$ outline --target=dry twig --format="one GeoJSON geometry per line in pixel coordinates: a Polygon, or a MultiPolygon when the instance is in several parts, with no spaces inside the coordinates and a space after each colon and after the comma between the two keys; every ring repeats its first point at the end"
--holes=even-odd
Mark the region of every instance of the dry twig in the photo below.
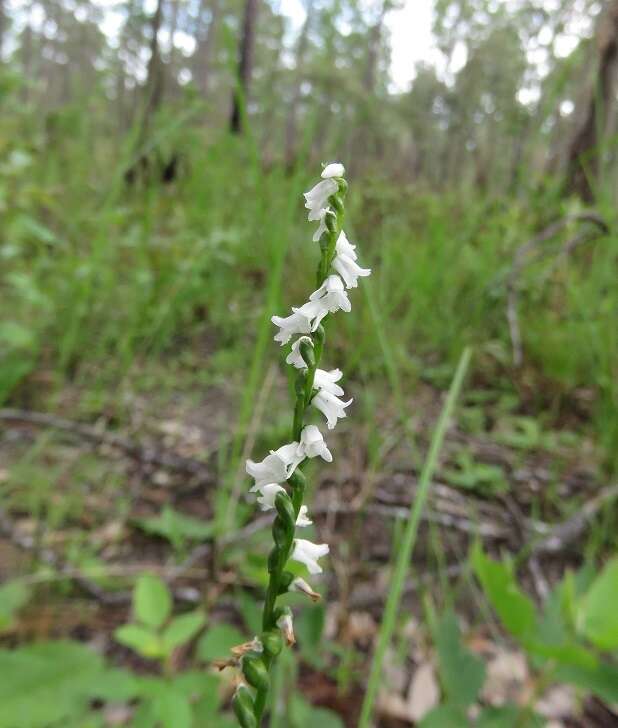
{"type": "Polygon", "coordinates": [[[602,489],[594,498],[587,502],[569,519],[551,529],[545,537],[532,546],[531,553],[536,555],[562,552],[581,536],[590,522],[604,506],[618,498],[618,483],[602,489]]]}
{"type": "Polygon", "coordinates": [[[199,478],[200,482],[211,484],[215,482],[214,474],[207,463],[156,448],[136,443],[117,434],[103,431],[91,426],[69,420],[49,414],[17,409],[0,409],[0,421],[17,425],[22,425],[51,428],[77,437],[98,446],[102,445],[114,448],[139,463],[194,476],[199,478]]]}

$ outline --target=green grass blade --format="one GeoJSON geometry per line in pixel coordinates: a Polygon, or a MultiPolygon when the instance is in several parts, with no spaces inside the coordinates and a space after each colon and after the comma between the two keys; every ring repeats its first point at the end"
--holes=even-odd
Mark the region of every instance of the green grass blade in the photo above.
{"type": "Polygon", "coordinates": [[[397,615],[406,577],[415,543],[419,524],[448,424],[458,398],[471,356],[470,348],[466,348],[461,356],[444,405],[434,432],[427,458],[420,477],[418,493],[412,504],[410,518],[407,524],[393,575],[381,625],[359,723],[359,728],[368,728],[382,675],[382,666],[385,654],[393,634],[397,615]]]}
{"type": "Polygon", "coordinates": [[[369,310],[375,335],[382,353],[384,365],[388,380],[394,394],[400,420],[405,432],[411,452],[413,463],[417,459],[417,451],[414,433],[411,426],[410,419],[406,414],[403,394],[401,386],[401,378],[395,361],[395,357],[380,314],[379,306],[374,293],[371,281],[367,280],[363,289],[369,310]]]}

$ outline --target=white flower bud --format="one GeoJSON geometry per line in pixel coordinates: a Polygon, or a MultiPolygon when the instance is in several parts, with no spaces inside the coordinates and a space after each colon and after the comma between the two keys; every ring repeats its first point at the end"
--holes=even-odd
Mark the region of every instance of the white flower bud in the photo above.
{"type": "Polygon", "coordinates": [[[320,601],[321,595],[313,590],[311,586],[303,579],[299,577],[293,580],[289,588],[289,591],[302,593],[309,597],[314,602],[320,601]]]}
{"type": "Polygon", "coordinates": [[[325,179],[336,177],[340,178],[344,177],[345,173],[345,168],[343,164],[339,163],[329,163],[322,172],[321,177],[325,179]]]}
{"type": "Polygon", "coordinates": [[[296,527],[305,527],[311,525],[314,522],[310,520],[308,516],[308,509],[306,505],[302,505],[299,510],[299,513],[296,522],[296,527]]]}
{"type": "Polygon", "coordinates": [[[293,620],[291,611],[288,609],[285,613],[280,616],[276,624],[280,628],[288,646],[294,645],[296,641],[293,626],[293,620]]]}
{"type": "Polygon", "coordinates": [[[238,658],[242,657],[245,654],[252,652],[263,653],[263,647],[262,643],[256,635],[252,640],[233,647],[230,650],[233,655],[238,658]]]}

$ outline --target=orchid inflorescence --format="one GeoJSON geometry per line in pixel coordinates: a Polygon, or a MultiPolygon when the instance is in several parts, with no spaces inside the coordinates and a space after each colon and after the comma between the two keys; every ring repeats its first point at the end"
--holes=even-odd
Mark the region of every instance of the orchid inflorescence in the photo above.
{"type": "Polygon", "coordinates": [[[313,406],[325,416],[328,430],[332,430],[340,418],[344,418],[352,399],[344,401],[344,391],[339,383],[343,375],[339,369],[325,370],[319,368],[325,341],[325,326],[330,315],[340,310],[350,312],[351,306],[346,289],[357,287],[357,278],[368,276],[372,271],[358,266],[356,250],[343,231],[344,200],[347,189],[344,165],[332,162],[323,169],[320,182],[304,195],[309,221],[319,221],[312,240],[319,242],[321,254],[317,274],[317,288],[302,306],[292,308],[292,313],[286,317],[273,316],[272,321],[279,329],[274,339],[284,347],[295,337],[285,362],[298,370],[295,380],[295,402],[291,442],[271,451],[261,462],[247,460],[246,471],[255,480],[250,492],[258,492],[257,501],[262,511],[277,510],[272,529],[274,545],[268,560],[269,579],[263,613],[262,635],[234,649],[231,664],[239,664],[244,677],[234,695],[233,706],[242,728],[254,728],[260,724],[269,690],[269,669],[285,643],[291,646],[295,642],[291,609],[276,605],[278,596],[291,591],[301,592],[316,602],[320,597],[304,579],[296,577],[284,568],[290,558],[302,563],[313,576],[323,571],[318,559],[329,554],[329,546],[296,537],[296,530],[313,524],[303,503],[306,481],[300,467],[306,459],[320,457],[327,462],[332,462],[332,455],[318,426],[304,423],[309,407],[313,406]]]}

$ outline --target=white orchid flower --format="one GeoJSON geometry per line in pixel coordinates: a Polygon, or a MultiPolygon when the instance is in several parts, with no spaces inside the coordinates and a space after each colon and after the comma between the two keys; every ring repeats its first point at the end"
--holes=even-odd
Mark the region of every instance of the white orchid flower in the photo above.
{"type": "Polygon", "coordinates": [[[310,300],[298,308],[293,308],[293,310],[309,320],[310,324],[310,331],[312,332],[316,331],[321,322],[330,311],[325,302],[318,300],[311,301],[310,300]]]}
{"type": "Polygon", "coordinates": [[[357,260],[356,245],[351,244],[344,231],[342,230],[337,240],[336,245],[336,253],[347,256],[353,260],[357,260]]]}
{"type": "Polygon", "coordinates": [[[305,200],[305,207],[309,210],[308,217],[308,221],[319,221],[319,225],[313,236],[313,241],[316,243],[327,230],[326,217],[329,214],[334,214],[330,207],[329,198],[338,191],[339,186],[334,177],[342,177],[345,172],[344,166],[338,163],[328,164],[322,173],[322,180],[315,185],[311,190],[304,194],[305,200]]]}
{"type": "Polygon", "coordinates": [[[313,242],[318,242],[322,236],[327,230],[326,219],[327,215],[334,215],[335,213],[328,208],[326,208],[320,211],[321,215],[319,219],[319,225],[312,237],[313,242]]]}
{"type": "Polygon", "coordinates": [[[339,310],[347,312],[351,311],[351,304],[348,298],[343,281],[339,276],[334,274],[328,276],[322,285],[317,290],[312,293],[308,302],[304,304],[299,308],[293,308],[293,311],[306,318],[311,322],[310,326],[312,331],[316,330],[325,316],[329,313],[333,313],[339,310]]]}
{"type": "Polygon", "coordinates": [[[345,173],[345,168],[343,164],[339,163],[329,163],[324,169],[321,174],[321,178],[325,179],[337,177],[340,178],[344,177],[345,173]]]}
{"type": "Polygon", "coordinates": [[[293,313],[287,317],[271,316],[271,322],[280,328],[279,332],[274,336],[274,340],[280,342],[281,346],[285,344],[296,334],[306,334],[311,332],[311,320],[313,317],[309,316],[303,311],[302,308],[293,308],[293,313]]]}
{"type": "Polygon", "coordinates": [[[298,455],[299,442],[293,442],[280,447],[275,451],[271,450],[269,455],[265,457],[262,461],[258,463],[251,460],[246,460],[246,472],[255,479],[255,484],[251,489],[251,493],[261,489],[266,485],[285,482],[292,474],[296,468],[304,458],[298,455]]]}
{"type": "Polygon", "coordinates": [[[308,509],[306,505],[302,505],[299,512],[296,522],[296,527],[306,527],[312,525],[313,521],[309,519],[308,514],[308,509]]]}
{"type": "Polygon", "coordinates": [[[302,429],[299,448],[299,453],[302,452],[306,457],[311,458],[319,456],[327,462],[332,462],[332,455],[318,427],[314,425],[307,425],[302,429]]]}
{"type": "Polygon", "coordinates": [[[338,419],[346,417],[345,409],[354,401],[351,397],[346,403],[332,393],[326,390],[319,390],[311,401],[314,406],[325,415],[327,422],[327,427],[332,430],[336,425],[338,419]]]}
{"type": "Polygon", "coordinates": [[[294,546],[292,554],[292,558],[297,561],[306,565],[311,574],[317,574],[322,573],[323,569],[318,563],[318,559],[329,554],[329,548],[328,544],[315,544],[307,540],[301,539],[294,539],[294,546]]]}
{"type": "Polygon", "coordinates": [[[357,255],[355,251],[356,246],[351,244],[342,230],[337,240],[336,247],[336,255],[332,264],[334,269],[338,272],[345,282],[347,288],[354,288],[358,286],[357,279],[360,277],[365,277],[371,275],[371,269],[366,269],[362,268],[356,263],[357,255]]]}
{"type": "Polygon", "coordinates": [[[314,385],[318,390],[325,390],[337,396],[344,396],[344,389],[336,383],[340,380],[343,375],[340,369],[335,369],[328,371],[317,368],[315,372],[314,385]]]}
{"type": "Polygon", "coordinates": [[[351,304],[348,298],[342,279],[337,275],[332,274],[328,276],[320,287],[310,295],[310,302],[318,302],[325,307],[332,313],[341,310],[348,312],[351,310],[351,304]]]}
{"type": "Polygon", "coordinates": [[[313,340],[308,336],[300,336],[292,345],[291,350],[286,359],[286,363],[299,369],[303,369],[307,367],[299,348],[302,342],[304,341],[313,346],[313,340]]]}
{"type": "Polygon", "coordinates": [[[308,221],[315,221],[323,219],[329,207],[328,198],[338,191],[338,184],[334,179],[326,178],[320,181],[310,190],[304,194],[305,200],[305,208],[309,210],[308,217],[308,221]]]}
{"type": "Polygon", "coordinates": [[[286,492],[284,488],[278,484],[274,483],[271,483],[264,485],[257,489],[262,495],[257,497],[257,501],[262,511],[272,510],[275,506],[275,501],[276,497],[279,492],[286,492]]]}
{"type": "Polygon", "coordinates": [[[371,273],[371,269],[362,268],[351,258],[344,254],[337,254],[334,259],[332,264],[334,268],[344,280],[347,288],[355,288],[359,285],[357,281],[359,277],[368,277],[371,273]]]}

